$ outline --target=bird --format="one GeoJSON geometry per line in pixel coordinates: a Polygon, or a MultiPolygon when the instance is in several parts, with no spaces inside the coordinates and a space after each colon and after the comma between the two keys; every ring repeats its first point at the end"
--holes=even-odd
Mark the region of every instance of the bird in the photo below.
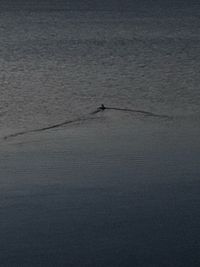
{"type": "Polygon", "coordinates": [[[105,104],[100,104],[102,105],[98,108],[101,110],[105,110],[107,108],[103,105],[105,104]]]}

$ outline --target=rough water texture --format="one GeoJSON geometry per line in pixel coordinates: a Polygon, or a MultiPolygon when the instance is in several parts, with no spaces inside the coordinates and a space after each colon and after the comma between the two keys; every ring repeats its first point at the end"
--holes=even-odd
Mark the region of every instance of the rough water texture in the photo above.
{"type": "Polygon", "coordinates": [[[124,13],[110,12],[74,12],[58,10],[45,11],[39,10],[2,11],[0,18],[0,71],[0,121],[1,129],[0,133],[1,137],[17,132],[46,127],[68,120],[73,120],[96,109],[98,105],[102,103],[119,108],[137,109],[160,114],[198,119],[200,102],[199,91],[200,77],[199,73],[200,65],[199,57],[200,53],[200,22],[198,18],[189,16],[183,18],[167,17],[140,17],[131,12],[124,13]]]}

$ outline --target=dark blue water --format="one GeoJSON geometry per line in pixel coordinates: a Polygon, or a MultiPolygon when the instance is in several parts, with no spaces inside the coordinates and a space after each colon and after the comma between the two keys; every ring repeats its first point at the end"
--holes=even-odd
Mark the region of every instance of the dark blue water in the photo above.
{"type": "MultiPolygon", "coordinates": [[[[200,265],[199,250],[199,208],[200,204],[199,183],[200,172],[199,85],[199,37],[200,21],[193,11],[195,6],[187,4],[187,8],[173,15],[173,6],[166,8],[167,14],[159,11],[165,6],[160,1],[155,13],[150,9],[137,5],[138,9],[127,9],[129,2],[124,4],[124,9],[119,2],[114,13],[109,8],[99,11],[87,8],[83,11],[73,11],[60,2],[57,10],[52,2],[48,10],[43,2],[38,3],[38,8],[31,2],[18,1],[12,8],[9,1],[2,5],[0,20],[0,127],[1,145],[0,162],[0,266],[122,266],[155,267],[166,266],[187,267],[200,265]],[[115,108],[92,114],[102,102],[105,106],[115,108]],[[129,112],[136,109],[143,112],[129,112]],[[159,116],[148,116],[153,113],[159,116]],[[61,126],[52,128],[55,124],[61,126]]],[[[73,4],[76,9],[80,2],[73,4]]]]}
{"type": "Polygon", "coordinates": [[[198,266],[200,262],[199,253],[199,194],[199,177],[200,173],[199,162],[199,129],[193,125],[192,130],[172,123],[160,122],[136,119],[130,119],[125,123],[126,119],[119,116],[114,124],[108,121],[116,116],[111,114],[101,118],[97,125],[91,122],[53,131],[49,133],[45,132],[9,140],[2,151],[0,160],[1,174],[1,220],[0,265],[5,266],[141,266],[198,266]]]}

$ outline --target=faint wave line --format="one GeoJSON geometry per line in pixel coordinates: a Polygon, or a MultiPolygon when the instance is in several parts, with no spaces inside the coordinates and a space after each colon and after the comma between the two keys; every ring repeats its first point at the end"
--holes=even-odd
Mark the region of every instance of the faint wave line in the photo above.
{"type": "Polygon", "coordinates": [[[95,114],[99,112],[101,112],[105,110],[114,110],[127,112],[138,113],[148,116],[161,118],[172,119],[172,116],[167,115],[163,114],[157,114],[152,112],[141,110],[133,109],[123,108],[109,107],[105,107],[105,109],[103,110],[101,107],[94,111],[95,112],[90,113],[91,115],[95,114]]]}
{"type": "Polygon", "coordinates": [[[72,120],[68,120],[60,123],[44,127],[36,129],[29,130],[25,130],[20,132],[18,132],[5,136],[4,139],[6,140],[9,138],[16,137],[22,135],[24,135],[30,133],[40,132],[50,130],[56,128],[57,128],[70,124],[81,121],[88,120],[91,118],[87,116],[90,115],[94,115],[100,112],[102,112],[106,110],[114,110],[127,112],[138,113],[148,116],[161,118],[172,119],[172,117],[167,115],[156,114],[154,113],[142,110],[131,109],[125,108],[107,107],[104,108],[106,109],[102,109],[101,106],[94,111],[90,113],[84,117],[80,117],[76,119],[72,120]]]}
{"type": "Polygon", "coordinates": [[[172,117],[168,115],[161,114],[157,114],[152,112],[141,110],[131,109],[123,108],[107,107],[109,108],[105,108],[111,110],[116,110],[130,112],[143,114],[149,116],[155,117],[164,118],[172,119],[172,117]]]}
{"type": "Polygon", "coordinates": [[[26,134],[30,133],[39,132],[40,132],[52,129],[61,127],[65,125],[69,124],[83,120],[85,119],[81,118],[83,119],[79,118],[77,118],[79,119],[70,120],[62,122],[63,123],[56,124],[49,126],[41,128],[35,129],[24,131],[19,132],[8,135],[3,138],[5,139],[9,139],[7,138],[15,137],[26,134]]]}

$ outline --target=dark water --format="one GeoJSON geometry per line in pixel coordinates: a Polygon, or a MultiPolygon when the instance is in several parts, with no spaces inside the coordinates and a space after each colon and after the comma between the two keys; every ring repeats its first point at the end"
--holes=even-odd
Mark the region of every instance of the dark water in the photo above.
{"type": "Polygon", "coordinates": [[[180,266],[198,266],[200,262],[199,253],[199,206],[200,202],[199,185],[200,166],[199,157],[199,131],[197,126],[189,128],[171,123],[134,119],[126,121],[124,117],[117,117],[111,114],[101,118],[97,125],[90,122],[63,129],[55,130],[50,133],[45,132],[18,138],[8,142],[1,154],[0,162],[1,172],[1,244],[0,265],[5,266],[180,266]],[[110,118],[115,119],[115,123],[109,122],[110,118]]]}
{"type": "Polygon", "coordinates": [[[66,9],[51,10],[33,9],[29,6],[23,10],[8,9],[1,10],[0,23],[0,94],[0,133],[1,137],[0,170],[0,266],[124,266],[155,267],[166,266],[187,267],[200,265],[199,250],[200,225],[199,210],[200,205],[199,182],[200,173],[199,82],[199,29],[200,22],[197,16],[175,16],[171,13],[166,16],[142,16],[132,12],[118,12],[70,11],[66,9]],[[94,112],[101,103],[111,108],[101,112],[94,112]]]}

